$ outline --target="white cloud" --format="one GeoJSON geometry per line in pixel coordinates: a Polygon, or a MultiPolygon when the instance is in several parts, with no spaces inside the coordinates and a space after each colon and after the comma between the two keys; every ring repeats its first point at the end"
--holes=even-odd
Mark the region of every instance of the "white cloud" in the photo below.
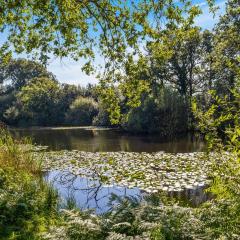
{"type": "Polygon", "coordinates": [[[207,1],[206,3],[205,1],[197,4],[196,3],[197,6],[202,7],[207,5],[207,1]]]}

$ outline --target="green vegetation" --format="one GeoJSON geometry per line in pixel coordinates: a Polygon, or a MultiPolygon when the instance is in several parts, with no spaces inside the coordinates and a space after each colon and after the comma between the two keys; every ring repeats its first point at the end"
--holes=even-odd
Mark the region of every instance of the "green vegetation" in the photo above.
{"type": "MultiPolygon", "coordinates": [[[[3,66],[0,71],[0,77],[5,84],[0,88],[0,120],[10,125],[17,126],[42,126],[65,125],[92,125],[93,120],[98,114],[97,102],[98,98],[96,94],[97,91],[95,86],[89,85],[85,88],[78,87],[73,85],[64,84],[60,84],[51,73],[48,72],[44,66],[36,62],[23,59],[12,60],[3,66]],[[89,110],[90,114],[87,113],[89,110]]],[[[107,120],[104,121],[110,125],[105,108],[101,108],[101,116],[98,117],[100,125],[102,116],[107,120]]]]}
{"type": "Polygon", "coordinates": [[[92,125],[93,118],[97,116],[98,112],[98,105],[96,101],[92,98],[86,97],[78,97],[78,98],[74,100],[72,104],[70,105],[69,109],[66,114],[66,122],[71,125],[75,125],[79,126],[84,125],[92,125]]]}
{"type": "Polygon", "coordinates": [[[20,143],[16,143],[6,130],[1,130],[0,145],[0,223],[0,239],[39,239],[38,235],[48,229],[49,224],[53,224],[57,222],[58,200],[58,196],[55,190],[47,183],[42,179],[41,164],[37,159],[33,157],[32,153],[24,151],[21,144],[30,144],[24,140],[20,143]]]}
{"type": "Polygon", "coordinates": [[[43,165],[46,170],[55,170],[64,172],[66,169],[74,176],[80,176],[92,180],[100,178],[102,183],[111,185],[113,181],[119,186],[127,186],[131,188],[136,187],[143,190],[148,193],[158,192],[162,190],[172,192],[180,192],[186,189],[192,189],[206,185],[209,181],[208,176],[208,172],[211,172],[211,160],[217,158],[227,160],[229,157],[228,153],[220,155],[212,153],[209,160],[206,159],[206,153],[181,153],[177,154],[163,153],[152,153],[120,152],[99,152],[95,153],[89,152],[83,152],[75,150],[73,151],[61,151],[41,153],[44,160],[43,165]]]}
{"type": "MultiPolygon", "coordinates": [[[[195,130],[197,124],[191,106],[196,97],[203,108],[207,109],[209,98],[206,92],[214,90],[218,96],[231,95],[230,89],[234,87],[239,66],[238,52],[239,48],[239,26],[237,1],[232,0],[228,2],[225,15],[221,17],[213,30],[204,30],[194,25],[194,19],[201,14],[200,8],[187,1],[178,12],[178,6],[168,0],[163,6],[158,2],[151,1],[148,3],[139,1],[139,6],[133,6],[132,12],[125,5],[113,6],[105,0],[103,5],[97,3],[81,4],[69,2],[68,6],[57,2],[49,3],[40,7],[33,4],[35,12],[30,11],[31,7],[23,5],[29,10],[25,19],[23,12],[19,9],[23,24],[26,28],[18,38],[19,42],[15,50],[24,51],[25,46],[22,40],[26,37],[29,52],[42,46],[42,37],[39,33],[45,29],[49,33],[42,52],[44,60],[48,51],[53,51],[55,55],[65,56],[68,51],[77,53],[83,46],[86,52],[78,57],[91,55],[93,48],[87,44],[91,26],[85,21],[89,13],[98,31],[102,28],[103,32],[96,35],[96,39],[102,39],[100,48],[107,61],[105,74],[100,76],[99,86],[89,86],[85,89],[67,84],[63,85],[59,84],[53,74],[49,73],[41,63],[29,60],[9,58],[6,62],[2,51],[2,57],[0,75],[1,92],[0,97],[0,120],[10,125],[25,126],[39,125],[43,126],[64,125],[85,125],[118,126],[128,131],[138,133],[157,133],[165,137],[172,137],[182,135],[195,130]],[[60,14],[55,20],[52,15],[45,18],[54,21],[59,33],[66,41],[53,45],[55,37],[52,22],[46,22],[38,16],[42,11],[41,7],[50,10],[55,4],[60,14]],[[81,111],[77,111],[75,106],[81,97],[94,99],[99,108],[88,116],[80,117],[81,111]],[[156,18],[166,17],[165,27],[150,24],[148,17],[151,11],[156,18]],[[135,44],[139,36],[146,37],[145,53],[140,53],[135,44]],[[61,15],[64,11],[69,13],[70,18],[75,25],[68,26],[69,32],[64,32],[61,20],[68,24],[70,20],[61,15]],[[122,54],[130,38],[132,42],[129,47],[133,47],[138,55],[122,54]],[[77,21],[78,14],[72,10],[76,8],[87,12],[81,18],[86,28],[77,21]],[[27,16],[36,18],[39,23],[33,26],[27,16]],[[104,17],[102,10],[103,6],[110,11],[108,16],[104,17]],[[118,24],[110,17],[119,12],[118,24]],[[114,38],[117,50],[113,48],[108,51],[114,38]],[[36,32],[34,36],[28,35],[26,29],[36,32]],[[78,42],[79,38],[83,40],[83,45],[78,49],[78,42]],[[116,30],[122,28],[117,37],[116,30]],[[73,35],[73,30],[80,31],[73,35]],[[33,39],[39,44],[33,44],[33,39]],[[113,56],[116,50],[117,56],[113,56]],[[129,22],[131,16],[133,21],[129,22]],[[111,37],[106,37],[112,33],[111,37]]],[[[8,24],[19,26],[19,22],[14,20],[16,5],[3,5],[6,9],[6,17],[8,24]]],[[[14,43],[17,32],[13,30],[9,35],[9,39],[14,43]]],[[[85,109],[89,108],[88,99],[84,99],[81,104],[86,104],[85,109]]],[[[6,45],[5,50],[10,51],[6,45]]]]}
{"type": "MultiPolygon", "coordinates": [[[[6,34],[7,40],[0,45],[0,120],[11,125],[60,125],[64,124],[79,125],[117,125],[129,131],[150,133],[157,132],[163,136],[171,137],[192,131],[199,132],[204,136],[208,145],[208,152],[185,155],[130,153],[89,153],[73,151],[58,153],[44,151],[45,161],[41,161],[40,154],[25,146],[32,146],[25,140],[18,142],[11,137],[7,130],[0,130],[0,239],[61,239],[65,240],[90,239],[147,239],[160,240],[189,239],[193,240],[204,239],[232,240],[240,239],[240,69],[240,9],[239,0],[227,0],[226,11],[212,31],[203,30],[195,25],[195,18],[201,14],[201,8],[190,1],[130,1],[96,1],[48,0],[28,1],[0,0],[0,32],[6,34]],[[54,169],[63,170],[66,166],[76,175],[85,175],[92,173],[105,184],[114,182],[131,187],[136,186],[149,193],[141,202],[135,198],[112,196],[111,211],[99,216],[76,208],[73,200],[69,199],[67,209],[60,211],[60,199],[52,186],[44,179],[43,170],[54,169]],[[89,73],[93,71],[92,65],[95,55],[96,45],[101,55],[105,58],[105,72],[99,76],[99,86],[78,87],[66,84],[62,86],[43,64],[47,64],[50,55],[62,57],[70,56],[76,60],[82,57],[88,59],[82,69],[89,73]],[[208,190],[214,196],[203,204],[195,208],[171,201],[162,191],[180,190],[196,183],[207,180],[209,185],[208,190]],[[13,59],[12,53],[27,53],[39,61],[13,59]]],[[[208,1],[209,7],[214,11],[213,1],[208,1]]]]}
{"type": "Polygon", "coordinates": [[[171,138],[177,135],[182,135],[186,134],[189,130],[188,121],[188,115],[187,106],[184,99],[175,91],[170,89],[164,88],[158,92],[158,96],[148,95],[150,96],[146,97],[140,107],[136,108],[130,110],[127,121],[123,126],[126,130],[134,132],[151,133],[158,133],[165,137],[171,138]]]}

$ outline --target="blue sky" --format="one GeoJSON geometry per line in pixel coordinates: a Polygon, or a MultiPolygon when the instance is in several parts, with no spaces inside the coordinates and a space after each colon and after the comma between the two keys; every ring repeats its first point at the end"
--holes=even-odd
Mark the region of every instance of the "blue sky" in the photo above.
{"type": "MultiPolygon", "coordinates": [[[[54,73],[59,81],[62,83],[66,83],[79,85],[86,86],[88,83],[95,84],[98,82],[94,75],[88,76],[81,71],[81,66],[83,65],[83,61],[74,61],[69,58],[61,59],[52,59],[48,67],[48,70],[54,73]]],[[[201,8],[203,13],[197,18],[195,23],[200,26],[204,29],[212,29],[214,25],[218,20],[220,15],[224,14],[225,8],[225,4],[226,0],[216,0],[216,5],[220,8],[217,12],[215,18],[209,11],[208,6],[206,0],[194,0],[194,4],[198,4],[201,8]]],[[[101,64],[103,61],[100,56],[96,56],[96,64],[101,64]]],[[[3,37],[5,36],[1,35],[0,43],[4,41],[3,37]]]]}

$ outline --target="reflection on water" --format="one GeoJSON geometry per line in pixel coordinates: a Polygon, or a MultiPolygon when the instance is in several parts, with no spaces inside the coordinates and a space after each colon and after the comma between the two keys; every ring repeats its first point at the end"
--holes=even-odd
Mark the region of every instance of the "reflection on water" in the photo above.
{"type": "Polygon", "coordinates": [[[71,150],[76,150],[92,152],[128,151],[129,152],[153,152],[162,151],[176,153],[202,151],[204,150],[204,146],[203,142],[192,138],[191,136],[172,141],[170,142],[163,139],[156,135],[130,135],[117,130],[104,130],[91,128],[61,129],[46,129],[42,128],[40,129],[17,129],[11,130],[12,134],[17,138],[24,137],[31,137],[36,144],[45,145],[49,146],[50,150],[60,150],[64,149],[71,150]]]}
{"type": "MultiPolygon", "coordinates": [[[[114,185],[110,186],[106,186],[102,184],[98,180],[94,181],[86,178],[79,177],[68,172],[53,171],[46,174],[46,179],[54,184],[53,185],[57,190],[64,202],[66,203],[67,199],[73,199],[76,204],[76,206],[82,209],[94,209],[97,214],[100,214],[106,212],[110,209],[109,202],[111,198],[112,194],[122,197],[134,197],[140,200],[147,194],[143,191],[137,188],[133,188],[121,187],[114,185]]],[[[192,206],[197,206],[202,203],[209,199],[209,195],[204,192],[204,187],[200,187],[193,189],[186,189],[180,192],[171,192],[167,195],[185,204],[187,203],[192,206]]]]}
{"type": "Polygon", "coordinates": [[[125,196],[131,196],[140,198],[141,194],[140,190],[136,188],[129,189],[129,188],[114,186],[105,186],[98,181],[90,180],[86,178],[78,177],[68,172],[55,171],[47,173],[46,177],[48,181],[52,182],[54,187],[58,190],[58,192],[65,203],[69,198],[74,199],[77,206],[82,209],[94,209],[97,214],[100,214],[108,211],[110,207],[108,204],[111,196],[113,194],[124,197],[125,196]]]}

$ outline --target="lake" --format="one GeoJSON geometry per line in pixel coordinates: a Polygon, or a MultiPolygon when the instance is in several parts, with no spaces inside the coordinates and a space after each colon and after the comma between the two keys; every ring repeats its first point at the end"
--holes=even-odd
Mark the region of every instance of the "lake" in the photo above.
{"type": "Polygon", "coordinates": [[[111,129],[88,127],[81,127],[77,128],[35,128],[29,129],[12,129],[11,132],[17,140],[22,137],[31,137],[36,144],[49,146],[49,150],[76,150],[92,152],[115,152],[119,151],[136,152],[152,152],[163,151],[173,153],[196,152],[204,150],[204,143],[190,136],[176,139],[177,140],[168,141],[156,135],[135,135],[126,133],[116,129],[111,129]]]}
{"type": "MultiPolygon", "coordinates": [[[[74,150],[90,152],[148,152],[148,153],[164,151],[170,153],[183,153],[200,152],[204,150],[205,146],[203,142],[190,136],[168,141],[156,135],[134,135],[123,132],[117,129],[112,129],[89,127],[79,127],[75,128],[43,128],[13,129],[10,130],[13,136],[17,139],[24,137],[30,137],[36,145],[48,146],[48,150],[52,151],[69,150],[74,150]]],[[[65,203],[68,199],[72,199],[80,209],[94,209],[97,214],[103,213],[109,210],[109,201],[112,195],[137,197],[140,200],[146,193],[138,188],[131,188],[115,185],[107,186],[98,181],[93,181],[89,179],[77,176],[72,174],[67,171],[49,171],[44,175],[48,181],[52,182],[65,203]]],[[[204,192],[204,187],[200,187],[193,189],[189,189],[179,192],[169,192],[170,195],[196,206],[205,201],[208,197],[204,192]]]]}

